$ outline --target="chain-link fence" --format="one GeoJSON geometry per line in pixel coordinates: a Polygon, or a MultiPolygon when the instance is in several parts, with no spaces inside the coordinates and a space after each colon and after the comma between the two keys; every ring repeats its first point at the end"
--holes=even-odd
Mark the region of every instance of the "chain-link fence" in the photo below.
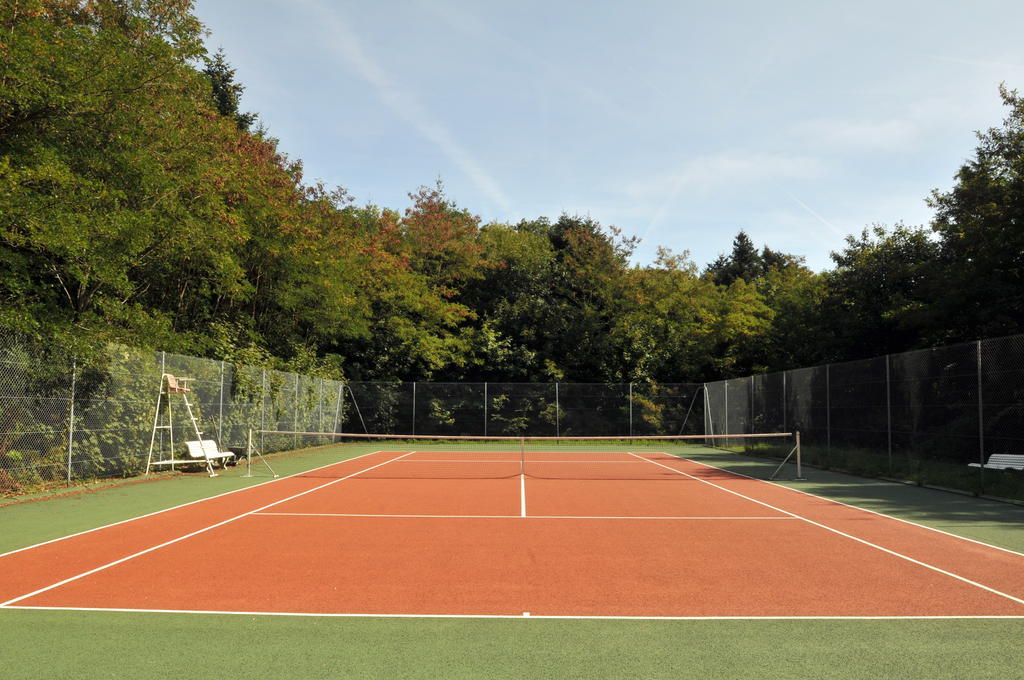
{"type": "MultiPolygon", "coordinates": [[[[812,465],[1024,500],[1024,471],[981,468],[992,454],[1024,454],[1024,335],[708,383],[660,384],[345,382],[174,354],[115,347],[83,364],[56,350],[0,334],[0,494],[14,494],[56,483],[136,475],[144,470],[151,437],[158,456],[174,457],[166,430],[154,430],[162,373],[191,378],[192,401],[205,438],[215,438],[222,447],[244,449],[249,430],[449,435],[610,436],[761,433],[800,430],[805,460],[812,465]]],[[[320,438],[297,435],[264,435],[260,442],[263,451],[279,451],[317,443],[320,438]]],[[[193,427],[184,408],[172,411],[174,430],[187,434],[193,427]]],[[[775,454],[776,449],[760,443],[756,452],[775,454]]],[[[188,435],[176,438],[175,447],[182,448],[188,435]]],[[[750,451],[750,442],[734,442],[750,451]]]]}
{"type": "Polygon", "coordinates": [[[348,432],[397,434],[503,436],[616,436],[703,433],[703,401],[700,397],[701,384],[579,383],[527,383],[347,382],[343,391],[341,426],[348,432]]]}
{"type": "MultiPolygon", "coordinates": [[[[342,382],[162,352],[149,352],[115,345],[84,363],[55,353],[52,349],[0,334],[0,495],[18,494],[55,484],[133,476],[144,472],[152,442],[154,459],[185,458],[185,440],[194,439],[194,429],[201,429],[204,438],[216,439],[221,447],[244,451],[250,429],[326,432],[340,431],[342,382]],[[189,400],[197,422],[195,427],[181,403],[168,410],[166,394],[159,414],[156,405],[164,372],[189,380],[189,400]],[[172,452],[170,430],[153,427],[169,421],[176,435],[172,452]]],[[[291,435],[264,438],[260,443],[264,451],[280,451],[320,442],[320,438],[291,435]]]]}
{"type": "Polygon", "coordinates": [[[892,355],[707,384],[706,432],[733,434],[799,430],[802,436],[804,461],[823,467],[1008,498],[1024,499],[1024,471],[982,468],[992,454],[1024,454],[1024,334],[892,355]]]}
{"type": "MultiPolygon", "coordinates": [[[[185,444],[198,428],[222,447],[244,451],[250,429],[266,431],[451,435],[583,436],[590,435],[702,434],[703,404],[699,384],[433,383],[344,382],[163,352],[151,352],[116,346],[85,364],[8,335],[0,335],[0,494],[16,494],[53,484],[137,475],[144,472],[152,441],[155,460],[183,459],[185,444]],[[180,402],[167,412],[167,394],[158,413],[157,405],[164,373],[189,379],[189,398],[197,423],[196,427],[180,402]],[[169,421],[173,430],[153,427],[169,421]]],[[[260,435],[259,445],[265,453],[322,443],[322,437],[270,433],[260,435]]]]}

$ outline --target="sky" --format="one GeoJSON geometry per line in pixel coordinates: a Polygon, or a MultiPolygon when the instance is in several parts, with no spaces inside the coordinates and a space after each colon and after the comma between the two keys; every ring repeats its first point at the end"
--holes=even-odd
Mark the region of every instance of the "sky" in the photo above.
{"type": "Polygon", "coordinates": [[[306,179],[345,188],[357,201],[404,211],[409,193],[442,180],[448,197],[487,223],[581,214],[640,238],[633,262],[649,264],[660,246],[687,252],[702,267],[730,249],[737,231],[745,230],[757,245],[802,256],[815,271],[831,267],[830,252],[843,248],[845,236],[876,224],[927,225],[933,213],[925,201],[933,190],[950,190],[958,167],[974,153],[977,131],[1000,125],[1006,114],[998,93],[999,83],[1024,91],[1024,3],[1005,0],[932,2],[711,2],[634,0],[630,2],[415,0],[197,0],[196,14],[209,31],[208,50],[223,48],[245,90],[241,109],[255,112],[289,158],[303,160],[306,179]]]}

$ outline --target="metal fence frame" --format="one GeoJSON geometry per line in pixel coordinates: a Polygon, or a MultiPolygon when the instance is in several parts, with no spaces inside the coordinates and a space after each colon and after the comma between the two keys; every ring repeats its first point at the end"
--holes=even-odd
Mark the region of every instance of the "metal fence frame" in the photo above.
{"type": "Polygon", "coordinates": [[[985,469],[989,456],[1004,453],[1024,454],[1024,334],[798,369],[707,383],[706,430],[710,433],[745,434],[793,429],[801,432],[805,461],[818,466],[1013,499],[1024,499],[1024,472],[985,469]]]}

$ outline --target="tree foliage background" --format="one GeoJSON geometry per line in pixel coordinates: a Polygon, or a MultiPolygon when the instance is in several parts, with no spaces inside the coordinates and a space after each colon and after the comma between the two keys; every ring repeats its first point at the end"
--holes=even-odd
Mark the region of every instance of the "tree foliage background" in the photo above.
{"type": "Polygon", "coordinates": [[[980,133],[976,154],[956,171],[952,189],[932,193],[935,218],[929,226],[870,226],[833,254],[833,269],[813,273],[798,255],[778,252],[738,231],[732,250],[702,268],[684,253],[663,250],[651,265],[632,264],[634,241],[586,216],[537,217],[513,224],[487,223],[446,195],[441,184],[413,189],[407,208],[360,205],[343,190],[305,181],[301,161],[289,158],[251,112],[242,112],[242,87],[223,51],[209,55],[190,0],[10,0],[0,5],[0,326],[83,354],[110,341],[357,379],[660,381],[701,380],[859,357],[1024,330],[1024,99],[1004,86],[999,91],[1008,113],[1001,126],[980,133]]]}

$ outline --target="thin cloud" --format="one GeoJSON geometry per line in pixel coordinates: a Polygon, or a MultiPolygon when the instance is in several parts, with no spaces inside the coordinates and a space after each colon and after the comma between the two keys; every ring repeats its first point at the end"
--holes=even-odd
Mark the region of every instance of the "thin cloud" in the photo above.
{"type": "Polygon", "coordinates": [[[804,210],[822,224],[828,228],[837,235],[845,239],[847,235],[845,232],[820,215],[805,203],[786,191],[788,197],[792,200],[804,210]]]}
{"type": "Polygon", "coordinates": [[[433,119],[419,102],[412,92],[398,83],[363,49],[358,37],[338,15],[336,9],[327,7],[314,0],[304,0],[303,4],[321,14],[323,19],[321,25],[330,33],[331,39],[326,44],[326,48],[338,54],[356,73],[370,84],[384,103],[395,115],[409,123],[422,136],[435,146],[469,177],[478,190],[505,211],[509,211],[511,203],[494,179],[452,135],[445,126],[433,119]]]}
{"type": "Polygon", "coordinates": [[[640,237],[644,240],[668,215],[679,197],[686,189],[706,193],[725,186],[733,191],[744,185],[757,184],[784,179],[805,179],[819,176],[822,171],[821,162],[809,157],[727,152],[718,155],[694,158],[676,172],[666,176],[629,184],[626,188],[626,194],[635,199],[661,198],[660,205],[640,237]]]}
{"type": "Polygon", "coordinates": [[[459,11],[447,4],[435,2],[419,2],[419,6],[453,28],[468,36],[485,41],[492,48],[501,49],[506,56],[517,60],[545,74],[557,84],[557,89],[561,92],[572,91],[581,97],[600,107],[606,112],[616,116],[621,121],[636,125],[636,112],[629,111],[599,89],[588,85],[580,79],[580,74],[570,72],[557,66],[554,62],[534,55],[535,47],[515,40],[483,23],[474,15],[464,11],[459,11]]]}

